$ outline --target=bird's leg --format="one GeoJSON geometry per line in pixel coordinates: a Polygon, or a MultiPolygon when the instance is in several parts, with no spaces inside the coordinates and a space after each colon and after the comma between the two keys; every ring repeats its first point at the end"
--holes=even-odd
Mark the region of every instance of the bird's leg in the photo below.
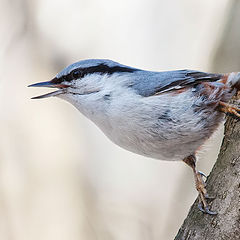
{"type": "Polygon", "coordinates": [[[240,108],[237,107],[227,103],[220,101],[219,103],[220,107],[220,111],[227,113],[233,114],[238,117],[240,118],[240,108]]]}
{"type": "Polygon", "coordinates": [[[202,172],[196,171],[196,159],[195,155],[191,155],[182,160],[186,163],[186,164],[192,168],[194,175],[195,181],[195,185],[197,190],[199,194],[198,199],[199,197],[199,202],[198,206],[201,211],[208,214],[213,215],[217,214],[216,213],[209,210],[209,206],[207,203],[206,199],[208,199],[209,198],[205,187],[206,185],[203,179],[203,176],[206,177],[202,172]]]}

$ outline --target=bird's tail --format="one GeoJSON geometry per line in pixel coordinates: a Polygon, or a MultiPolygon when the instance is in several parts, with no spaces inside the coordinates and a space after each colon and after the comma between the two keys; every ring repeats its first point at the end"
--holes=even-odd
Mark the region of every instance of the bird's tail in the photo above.
{"type": "Polygon", "coordinates": [[[233,89],[237,89],[238,92],[240,89],[240,72],[232,72],[232,73],[225,75],[227,76],[226,80],[226,84],[231,88],[233,89]]]}

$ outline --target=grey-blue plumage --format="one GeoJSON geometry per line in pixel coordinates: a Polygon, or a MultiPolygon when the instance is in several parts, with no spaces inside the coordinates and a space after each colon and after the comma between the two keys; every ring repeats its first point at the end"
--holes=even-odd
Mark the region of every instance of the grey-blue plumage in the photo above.
{"type": "Polygon", "coordinates": [[[177,90],[185,87],[189,87],[197,84],[204,81],[207,82],[212,82],[221,79],[222,75],[220,74],[211,74],[190,70],[180,70],[172,71],[154,72],[141,70],[135,72],[132,79],[133,83],[132,87],[141,95],[145,97],[151,96],[151,95],[163,93],[168,91],[177,90]]]}

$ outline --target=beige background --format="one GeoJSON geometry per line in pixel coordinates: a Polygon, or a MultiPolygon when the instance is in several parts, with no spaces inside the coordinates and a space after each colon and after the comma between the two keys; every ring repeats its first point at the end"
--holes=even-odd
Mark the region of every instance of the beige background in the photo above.
{"type": "MultiPolygon", "coordinates": [[[[199,1],[185,0],[160,1],[156,0],[123,0],[119,1],[107,0],[34,0],[1,0],[0,17],[0,121],[0,158],[0,239],[23,240],[36,240],[115,239],[120,240],[161,239],[168,240],[173,239],[197,194],[195,189],[191,170],[181,162],[164,162],[145,158],[126,151],[113,144],[90,122],[81,115],[73,106],[56,98],[38,101],[30,100],[31,96],[46,92],[46,89],[30,89],[25,86],[29,84],[50,79],[65,66],[80,59],[93,58],[107,58],[132,66],[152,70],[163,70],[187,68],[205,71],[211,71],[212,62],[224,32],[226,20],[231,16],[232,0],[203,0],[199,1]]],[[[208,174],[216,158],[222,134],[220,129],[200,154],[199,169],[208,174]]]]}

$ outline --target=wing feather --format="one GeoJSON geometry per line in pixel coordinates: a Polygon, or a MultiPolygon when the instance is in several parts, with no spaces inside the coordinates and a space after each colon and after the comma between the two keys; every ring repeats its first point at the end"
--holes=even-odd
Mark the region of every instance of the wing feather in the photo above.
{"type": "Polygon", "coordinates": [[[175,70],[177,71],[156,72],[140,71],[135,73],[136,79],[135,77],[131,86],[137,91],[138,95],[139,94],[146,97],[156,95],[170,91],[178,90],[187,87],[192,86],[198,84],[202,82],[214,82],[219,80],[224,76],[221,74],[215,74],[202,72],[191,70],[175,70]]]}

